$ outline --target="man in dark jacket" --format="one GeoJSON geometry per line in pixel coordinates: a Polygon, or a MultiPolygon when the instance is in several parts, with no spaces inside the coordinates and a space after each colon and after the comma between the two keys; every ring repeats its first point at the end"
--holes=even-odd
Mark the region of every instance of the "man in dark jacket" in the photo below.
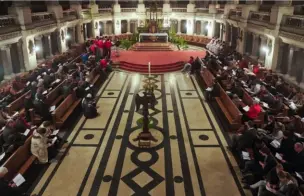
{"type": "Polygon", "coordinates": [[[89,94],[86,96],[87,97],[83,99],[82,104],[83,112],[85,117],[88,118],[94,118],[98,116],[100,114],[97,111],[96,104],[92,98],[92,96],[93,95],[89,94]]]}
{"type": "Polygon", "coordinates": [[[252,126],[254,126],[252,121],[248,121],[246,125],[246,127],[242,134],[238,135],[233,135],[232,138],[232,144],[231,148],[235,150],[243,150],[247,148],[252,148],[255,141],[257,137],[257,130],[252,126]]]}
{"type": "Polygon", "coordinates": [[[0,190],[1,196],[20,196],[24,195],[18,186],[17,188],[15,183],[10,183],[4,180],[4,177],[8,171],[7,168],[3,167],[0,167],[0,190]]]}

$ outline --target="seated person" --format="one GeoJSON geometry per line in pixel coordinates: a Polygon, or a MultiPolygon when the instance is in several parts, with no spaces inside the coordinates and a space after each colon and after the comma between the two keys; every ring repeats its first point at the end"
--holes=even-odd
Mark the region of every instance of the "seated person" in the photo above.
{"type": "Polygon", "coordinates": [[[242,121],[245,122],[247,121],[256,119],[262,111],[262,109],[260,105],[257,101],[253,100],[253,102],[251,106],[250,106],[248,111],[244,113],[242,117],[242,121]]]}
{"type": "Polygon", "coordinates": [[[0,167],[0,188],[1,196],[25,196],[27,195],[22,193],[24,192],[19,188],[21,187],[17,187],[15,183],[11,182],[7,182],[4,178],[4,176],[8,173],[8,169],[4,167],[0,167]]]}
{"type": "Polygon", "coordinates": [[[231,89],[231,91],[234,95],[235,94],[241,99],[243,98],[244,92],[240,82],[236,81],[235,81],[231,89]]]}
{"type": "Polygon", "coordinates": [[[49,161],[52,162],[56,160],[52,158],[55,158],[56,154],[56,150],[51,142],[48,138],[48,134],[46,129],[44,128],[39,128],[33,132],[33,136],[31,140],[31,153],[35,156],[36,156],[38,160],[41,164],[48,163],[49,161]]]}
{"type": "Polygon", "coordinates": [[[189,60],[184,66],[184,68],[180,71],[183,73],[188,73],[191,69],[192,66],[194,62],[194,58],[192,55],[189,60]]]}
{"type": "Polygon", "coordinates": [[[97,109],[95,101],[93,99],[91,94],[89,94],[83,99],[82,104],[83,112],[85,117],[88,118],[94,118],[98,116],[100,114],[97,111],[97,109]]]}
{"type": "Polygon", "coordinates": [[[2,108],[0,111],[0,127],[2,127],[6,125],[8,119],[12,118],[5,112],[4,111],[2,108]]]}
{"type": "Polygon", "coordinates": [[[9,154],[13,153],[18,147],[24,144],[25,139],[26,139],[24,135],[18,132],[17,131],[15,127],[16,123],[11,119],[9,119],[2,133],[2,135],[0,135],[0,146],[2,146],[2,152],[9,154]]]}
{"type": "Polygon", "coordinates": [[[33,108],[34,108],[34,106],[32,96],[33,95],[29,94],[25,97],[24,102],[25,113],[25,117],[28,123],[29,122],[31,121],[30,112],[29,110],[33,108]]]}
{"type": "Polygon", "coordinates": [[[246,68],[248,69],[248,61],[243,57],[241,61],[239,63],[239,68],[243,69],[246,68]]]}
{"type": "Polygon", "coordinates": [[[257,134],[257,130],[254,128],[253,123],[252,121],[248,121],[245,125],[244,131],[240,134],[234,134],[232,137],[232,142],[231,149],[239,151],[244,150],[247,148],[252,148],[255,141],[257,137],[256,132],[257,134]]]}
{"type": "Polygon", "coordinates": [[[296,153],[294,150],[294,146],[297,141],[297,139],[293,132],[289,131],[290,130],[286,130],[284,131],[283,132],[283,137],[280,146],[276,151],[281,154],[282,158],[283,158],[283,162],[290,162],[292,161],[295,156],[296,158],[296,153]]]}
{"type": "Polygon", "coordinates": [[[208,88],[212,90],[207,91],[209,90],[206,90],[206,96],[208,101],[209,99],[209,101],[216,97],[219,97],[220,95],[220,86],[217,81],[217,79],[214,79],[213,82],[212,86],[208,88]]]}
{"type": "Polygon", "coordinates": [[[45,98],[42,94],[38,94],[36,99],[35,99],[33,103],[34,103],[34,108],[36,113],[41,116],[43,121],[45,121],[52,120],[52,116],[49,110],[50,106],[45,102],[45,98]]]}

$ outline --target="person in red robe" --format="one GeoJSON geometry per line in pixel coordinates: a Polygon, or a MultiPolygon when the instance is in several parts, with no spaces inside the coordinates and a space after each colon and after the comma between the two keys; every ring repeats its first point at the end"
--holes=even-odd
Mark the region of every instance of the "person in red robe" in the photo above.
{"type": "Polygon", "coordinates": [[[111,56],[111,51],[112,43],[110,39],[107,39],[105,43],[106,53],[106,58],[107,56],[110,60],[111,56]]]}

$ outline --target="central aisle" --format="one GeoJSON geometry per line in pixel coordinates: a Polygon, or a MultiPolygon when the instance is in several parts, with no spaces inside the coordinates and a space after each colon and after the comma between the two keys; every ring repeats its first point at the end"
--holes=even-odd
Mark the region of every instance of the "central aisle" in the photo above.
{"type": "Polygon", "coordinates": [[[178,73],[173,73],[162,75],[153,75],[153,80],[157,86],[155,93],[158,103],[155,110],[150,110],[153,125],[152,132],[159,141],[153,144],[154,148],[146,150],[137,148],[137,142],[132,142],[141,129],[138,120],[142,117],[140,113],[136,112],[134,99],[137,92],[141,92],[146,79],[146,75],[130,74],[119,72],[113,72],[98,92],[98,104],[101,115],[95,119],[87,120],[82,117],[69,137],[70,146],[61,161],[51,164],[32,193],[49,196],[69,196],[84,195],[99,196],[108,195],[113,196],[117,195],[122,196],[136,195],[141,196],[151,195],[162,196],[184,195],[235,196],[241,195],[235,172],[233,168],[237,167],[233,158],[226,150],[227,144],[208,106],[205,102],[203,96],[195,79],[178,73]]]}

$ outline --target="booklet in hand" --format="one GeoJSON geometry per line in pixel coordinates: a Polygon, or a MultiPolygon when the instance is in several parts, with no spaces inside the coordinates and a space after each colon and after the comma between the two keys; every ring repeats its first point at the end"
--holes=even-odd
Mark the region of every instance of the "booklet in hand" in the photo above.
{"type": "Polygon", "coordinates": [[[250,157],[249,153],[244,151],[242,151],[242,156],[244,160],[251,160],[250,157]]]}
{"type": "Polygon", "coordinates": [[[53,112],[55,110],[56,106],[51,106],[49,110],[51,112],[53,112]]]}
{"type": "Polygon", "coordinates": [[[5,152],[1,154],[0,157],[0,162],[5,156],[5,152]]]}
{"type": "Polygon", "coordinates": [[[302,175],[301,175],[297,172],[295,172],[296,176],[303,181],[304,181],[302,175]]]}
{"type": "Polygon", "coordinates": [[[250,108],[248,107],[250,106],[247,106],[243,107],[243,110],[247,112],[248,112],[250,108]]]}
{"type": "Polygon", "coordinates": [[[280,146],[280,142],[276,140],[274,140],[269,144],[271,145],[275,148],[279,148],[280,146]]]}
{"type": "Polygon", "coordinates": [[[212,91],[213,88],[209,87],[205,90],[208,91],[210,91],[208,92],[212,91]]]}
{"type": "Polygon", "coordinates": [[[59,133],[59,129],[55,130],[54,130],[51,135],[55,136],[56,135],[59,133]]]}
{"type": "Polygon", "coordinates": [[[24,177],[20,174],[18,174],[13,180],[13,181],[16,185],[18,188],[22,183],[26,182],[25,181],[24,177]]]}
{"type": "Polygon", "coordinates": [[[29,134],[30,130],[31,129],[26,129],[26,131],[22,134],[26,136],[29,134]]]}
{"type": "Polygon", "coordinates": [[[276,153],[275,156],[277,159],[282,160],[283,159],[281,155],[278,153],[276,153]]]}

